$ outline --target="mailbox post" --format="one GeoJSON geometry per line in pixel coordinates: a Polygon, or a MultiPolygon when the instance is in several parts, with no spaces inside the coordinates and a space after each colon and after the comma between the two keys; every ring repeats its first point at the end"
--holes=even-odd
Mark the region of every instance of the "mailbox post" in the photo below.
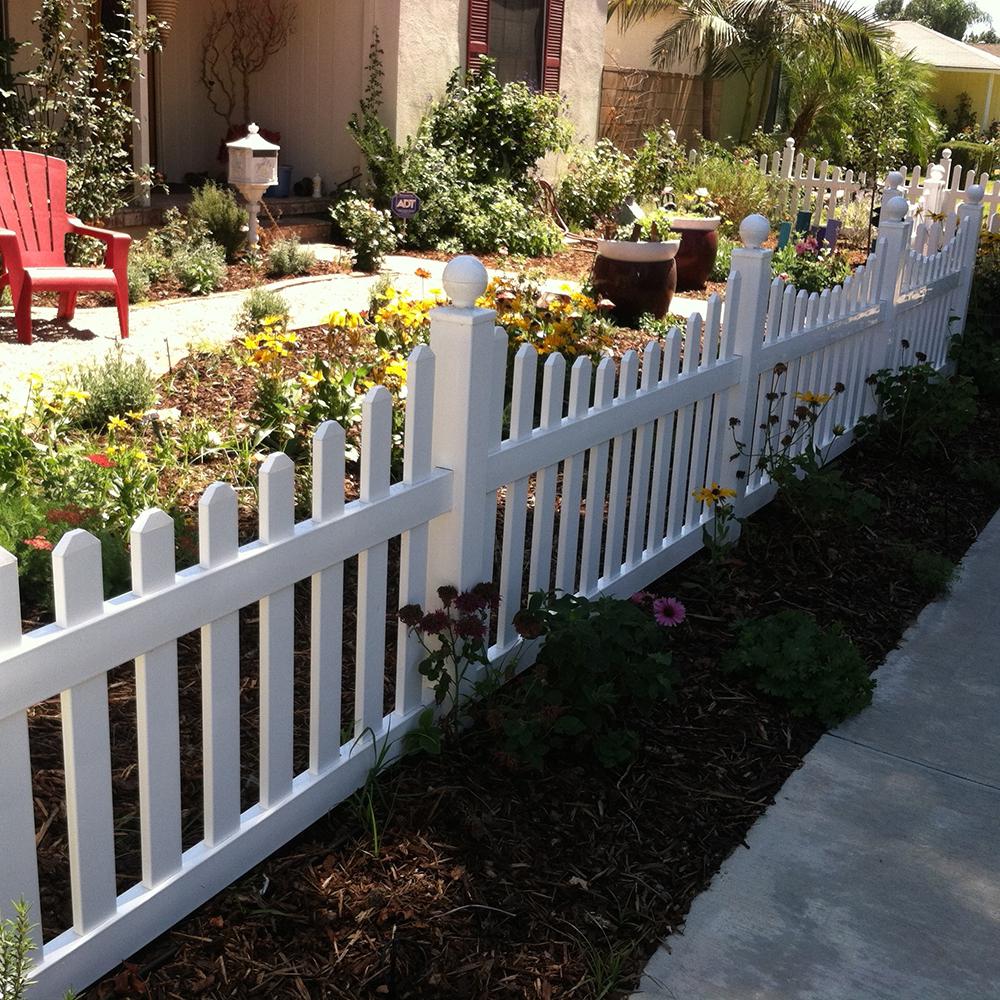
{"type": "Polygon", "coordinates": [[[266,189],[278,182],[278,154],[281,147],[264,139],[259,133],[259,126],[250,123],[246,137],[227,144],[229,152],[228,174],[229,182],[240,191],[248,205],[248,242],[252,249],[259,241],[257,219],[260,201],[266,189]]]}

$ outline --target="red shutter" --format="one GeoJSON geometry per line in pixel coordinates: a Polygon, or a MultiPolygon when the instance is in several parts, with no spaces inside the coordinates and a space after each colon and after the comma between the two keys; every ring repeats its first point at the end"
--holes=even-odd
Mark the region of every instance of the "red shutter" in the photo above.
{"type": "Polygon", "coordinates": [[[559,92],[565,0],[546,0],[546,10],[543,55],[542,92],[559,92]]]}
{"type": "Polygon", "coordinates": [[[467,57],[466,68],[470,71],[476,70],[481,57],[488,55],[490,0],[469,0],[467,47],[467,57]]]}

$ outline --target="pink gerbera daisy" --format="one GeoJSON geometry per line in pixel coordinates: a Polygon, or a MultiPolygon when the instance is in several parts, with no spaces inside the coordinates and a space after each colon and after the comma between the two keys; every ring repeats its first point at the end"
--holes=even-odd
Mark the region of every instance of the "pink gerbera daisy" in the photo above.
{"type": "Polygon", "coordinates": [[[646,591],[640,591],[630,595],[629,601],[637,605],[641,606],[646,603],[650,596],[646,591]]]}
{"type": "Polygon", "coordinates": [[[660,597],[653,601],[653,612],[656,622],[663,627],[673,627],[683,622],[686,617],[686,610],[684,606],[678,599],[671,597],[660,597]]]}

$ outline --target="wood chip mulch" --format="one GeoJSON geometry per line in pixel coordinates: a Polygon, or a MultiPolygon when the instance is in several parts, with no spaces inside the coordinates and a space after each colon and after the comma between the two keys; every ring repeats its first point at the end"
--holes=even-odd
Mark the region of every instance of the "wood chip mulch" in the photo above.
{"type": "Polygon", "coordinates": [[[674,703],[654,706],[636,722],[642,741],[636,760],[623,771],[598,771],[571,759],[555,760],[540,774],[500,762],[487,729],[474,728],[439,757],[410,758],[379,777],[376,804],[381,843],[377,852],[356,800],[342,805],[132,958],[130,964],[89,991],[87,997],[222,998],[487,998],[626,997],[658,941],[682,925],[688,907],[730,852],[743,848],[748,830],[821,733],[817,725],[792,718],[775,704],[718,671],[718,657],[733,642],[737,621],[789,608],[804,609],[824,623],[840,621],[875,669],[928,600],[907,569],[907,550],[914,545],[958,560],[1000,503],[997,492],[955,479],[971,462],[1000,460],[1000,411],[982,404],[977,426],[938,463],[930,465],[875,444],[850,450],[839,463],[847,480],[879,496],[882,510],[868,527],[809,538],[779,501],[754,516],[720,581],[699,556],[654,584],[653,591],[680,596],[688,608],[688,621],[664,635],[682,674],[674,703]]]}

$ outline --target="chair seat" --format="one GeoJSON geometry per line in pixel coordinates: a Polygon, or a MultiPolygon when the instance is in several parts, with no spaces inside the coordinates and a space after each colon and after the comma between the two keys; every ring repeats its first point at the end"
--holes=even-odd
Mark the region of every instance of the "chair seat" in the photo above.
{"type": "Polygon", "coordinates": [[[85,267],[27,267],[25,271],[33,290],[65,291],[109,289],[114,290],[116,286],[116,278],[112,269],[85,267]]]}

